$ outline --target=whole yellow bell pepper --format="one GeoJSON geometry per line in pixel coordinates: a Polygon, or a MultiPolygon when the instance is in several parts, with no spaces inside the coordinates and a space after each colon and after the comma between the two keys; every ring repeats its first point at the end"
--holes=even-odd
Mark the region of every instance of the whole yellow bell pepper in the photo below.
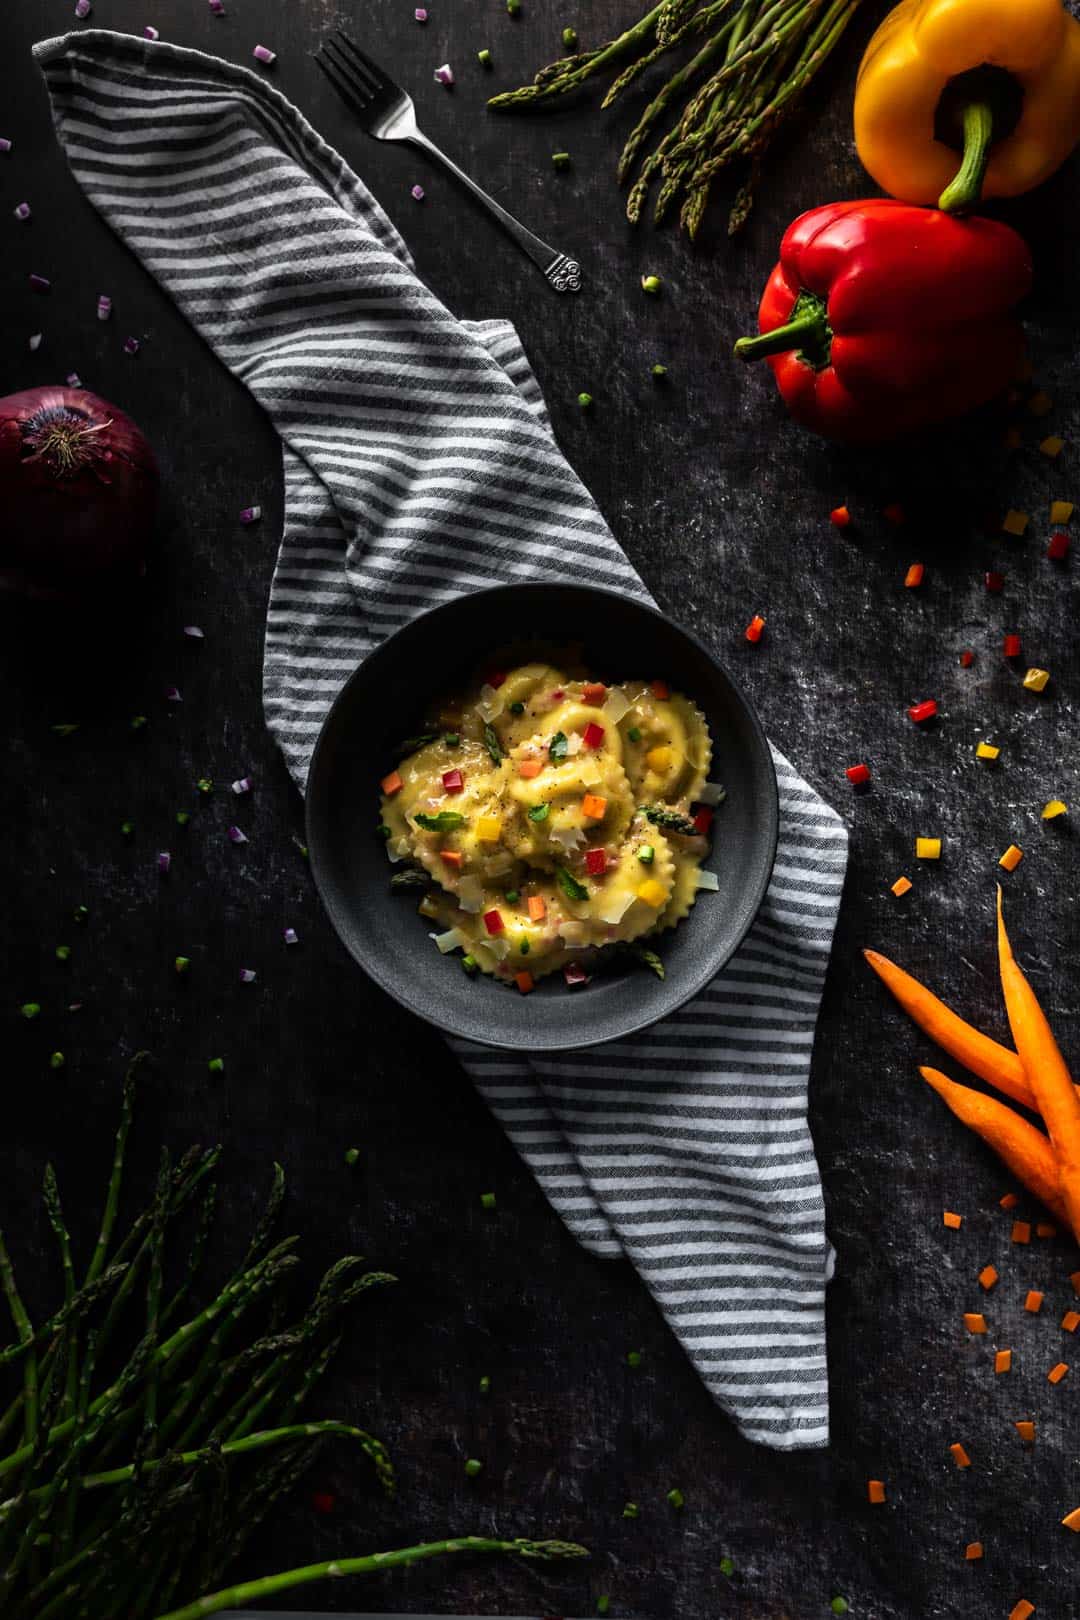
{"type": "Polygon", "coordinates": [[[976,205],[981,197],[1013,196],[1038,186],[1059,167],[1080,139],[1080,25],[1058,0],[902,0],[872,36],[859,70],[854,109],[855,140],[859,156],[874,180],[887,192],[906,201],[955,211],[976,205]]]}

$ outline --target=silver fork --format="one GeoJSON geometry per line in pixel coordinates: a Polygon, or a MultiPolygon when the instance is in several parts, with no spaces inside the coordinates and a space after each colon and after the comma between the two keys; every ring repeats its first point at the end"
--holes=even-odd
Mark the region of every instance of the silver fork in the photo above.
{"type": "Polygon", "coordinates": [[[323,43],[315,57],[317,64],[355,114],[364,130],[376,139],[413,145],[432,155],[488,208],[508,233],[541,270],[552,286],[560,293],[581,290],[581,266],[575,259],[553,248],[534,235],[477,184],[418,129],[413,100],[340,29],[323,43]]]}

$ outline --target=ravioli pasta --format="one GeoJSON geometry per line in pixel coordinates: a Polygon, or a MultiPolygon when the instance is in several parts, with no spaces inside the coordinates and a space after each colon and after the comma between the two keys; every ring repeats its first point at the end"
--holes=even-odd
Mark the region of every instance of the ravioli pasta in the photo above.
{"type": "Polygon", "coordinates": [[[485,676],[462,696],[445,701],[429,730],[406,745],[406,757],[382,780],[381,829],[391,863],[420,870],[431,881],[419,911],[439,927],[432,935],[442,953],[461,950],[463,965],[530,991],[538,979],[562,968],[569,983],[582,982],[592,952],[648,940],[685,919],[702,887],[716,886],[711,874],[701,874],[713,809],[724,793],[707,779],[713,750],[706,720],[692,700],[657,681],[608,686],[543,660],[485,676]]]}

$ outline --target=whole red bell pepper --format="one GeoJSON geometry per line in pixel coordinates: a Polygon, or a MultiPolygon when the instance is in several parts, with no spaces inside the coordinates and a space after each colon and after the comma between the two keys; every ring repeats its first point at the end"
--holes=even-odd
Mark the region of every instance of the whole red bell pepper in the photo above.
{"type": "Polygon", "coordinates": [[[1029,250],[1020,236],[1005,224],[981,217],[962,218],[884,198],[826,205],[802,214],[788,229],[759,307],[759,337],[740,339],[734,351],[743,360],[767,359],[791,415],[806,427],[829,438],[851,443],[882,441],[965,412],[996,397],[1017,377],[1024,336],[1012,310],[1030,289],[1032,271],[1029,250]]]}

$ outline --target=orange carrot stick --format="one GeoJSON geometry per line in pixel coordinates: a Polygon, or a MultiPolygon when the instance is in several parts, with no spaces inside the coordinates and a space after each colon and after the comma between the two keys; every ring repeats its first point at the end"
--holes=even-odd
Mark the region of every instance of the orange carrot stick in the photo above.
{"type": "Polygon", "coordinates": [[[865,948],[864,957],[907,1013],[944,1050],[972,1072],[1026,1107],[1035,1109],[1037,1105],[1017,1054],[983,1034],[961,1018],[916,979],[878,952],[865,948]]]}
{"type": "Polygon", "coordinates": [[[1017,1177],[1055,1214],[1066,1215],[1060,1188],[1058,1162],[1052,1143],[1044,1134],[1005,1105],[981,1092],[953,1082],[936,1069],[921,1066],[920,1073],[957,1117],[974,1131],[990,1146],[1017,1177]]]}
{"type": "Polygon", "coordinates": [[[1080,1100],[1049,1024],[1028,981],[1013,956],[1004,923],[1001,890],[999,886],[997,900],[999,965],[1007,1013],[1017,1050],[1057,1155],[1061,1193],[1071,1227],[1080,1240],[1080,1100]]]}

